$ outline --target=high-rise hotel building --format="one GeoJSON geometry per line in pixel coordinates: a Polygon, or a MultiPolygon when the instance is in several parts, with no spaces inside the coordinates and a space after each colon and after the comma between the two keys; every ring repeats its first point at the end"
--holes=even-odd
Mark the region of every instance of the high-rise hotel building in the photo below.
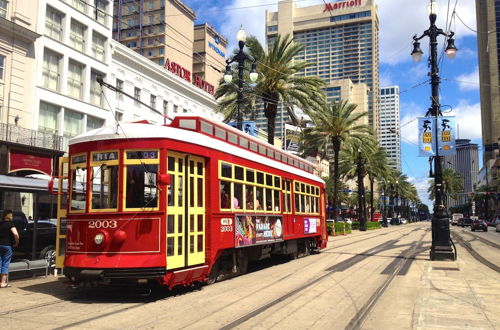
{"type": "Polygon", "coordinates": [[[490,185],[496,182],[495,177],[500,177],[500,172],[498,169],[500,166],[499,148],[500,140],[500,90],[498,87],[500,83],[500,32],[500,0],[476,0],[476,12],[479,67],[481,112],[483,153],[483,166],[489,178],[486,180],[490,185]]]}
{"type": "Polygon", "coordinates": [[[380,145],[386,152],[393,168],[401,171],[401,152],[400,129],[400,107],[399,86],[389,86],[380,88],[380,122],[379,139],[380,145]]]}
{"type": "Polygon", "coordinates": [[[177,0],[113,0],[113,38],[121,43],[162,66],[167,70],[194,84],[209,93],[213,94],[222,76],[222,72],[225,67],[226,39],[219,34],[213,27],[207,24],[193,25],[196,18],[195,12],[181,1],[177,0]]]}
{"type": "Polygon", "coordinates": [[[289,34],[293,36],[295,42],[303,44],[304,48],[295,59],[316,63],[299,74],[307,76],[320,76],[327,84],[325,91],[330,102],[334,101],[340,93],[339,88],[339,81],[348,79],[354,84],[367,84],[367,95],[363,97],[368,99],[369,123],[378,134],[379,126],[379,43],[378,36],[379,26],[377,14],[377,8],[373,0],[354,0],[335,2],[300,8],[296,7],[295,1],[286,1],[278,2],[278,12],[266,12],[266,36],[269,45],[279,33],[283,36],[289,34]]]}

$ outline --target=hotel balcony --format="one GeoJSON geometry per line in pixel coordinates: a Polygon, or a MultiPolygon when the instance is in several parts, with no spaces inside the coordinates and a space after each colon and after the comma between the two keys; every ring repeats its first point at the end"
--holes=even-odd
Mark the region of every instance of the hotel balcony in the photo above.
{"type": "Polygon", "coordinates": [[[47,133],[25,128],[10,124],[0,123],[0,142],[8,142],[20,144],[25,146],[36,147],[64,152],[63,137],[53,133],[47,133]]]}

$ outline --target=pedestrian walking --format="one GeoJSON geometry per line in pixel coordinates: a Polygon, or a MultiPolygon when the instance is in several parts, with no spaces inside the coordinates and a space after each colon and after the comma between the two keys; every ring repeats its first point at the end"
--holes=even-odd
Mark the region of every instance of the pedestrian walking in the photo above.
{"type": "Polygon", "coordinates": [[[0,224],[0,267],[1,281],[0,288],[5,288],[10,287],[7,282],[7,278],[9,270],[9,267],[12,255],[12,248],[18,246],[19,242],[19,235],[12,221],[13,219],[13,212],[10,210],[5,210],[2,215],[2,218],[0,224]]]}

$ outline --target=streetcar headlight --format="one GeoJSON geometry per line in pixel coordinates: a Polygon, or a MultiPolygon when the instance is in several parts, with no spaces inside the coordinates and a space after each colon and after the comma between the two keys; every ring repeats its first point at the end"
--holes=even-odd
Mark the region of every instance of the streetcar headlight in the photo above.
{"type": "Polygon", "coordinates": [[[95,235],[94,240],[95,244],[100,245],[104,240],[104,235],[101,233],[99,233],[95,235]]]}

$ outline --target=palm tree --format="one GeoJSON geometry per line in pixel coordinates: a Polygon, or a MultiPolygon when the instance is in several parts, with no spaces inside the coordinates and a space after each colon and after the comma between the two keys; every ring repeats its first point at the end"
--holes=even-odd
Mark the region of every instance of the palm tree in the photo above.
{"type": "Polygon", "coordinates": [[[374,196],[374,185],[375,179],[381,179],[386,177],[392,168],[389,167],[387,155],[384,149],[377,147],[375,152],[367,158],[366,168],[370,183],[370,192],[371,190],[370,199],[370,218],[373,222],[374,196]]]}
{"type": "Polygon", "coordinates": [[[339,170],[345,178],[350,179],[356,178],[357,182],[358,201],[358,205],[360,225],[360,230],[366,230],[366,209],[365,196],[366,194],[364,184],[364,177],[368,174],[367,169],[368,160],[374,153],[377,147],[375,139],[370,135],[365,135],[364,140],[349,140],[344,144],[339,165],[339,170]],[[353,166],[354,163],[357,166],[353,166]]]}
{"type": "Polygon", "coordinates": [[[355,112],[357,105],[348,103],[347,101],[342,101],[337,103],[332,103],[311,114],[311,119],[315,127],[306,128],[303,132],[302,138],[304,142],[301,151],[303,155],[320,155],[323,157],[328,157],[327,148],[333,148],[333,166],[330,166],[330,176],[334,181],[333,197],[334,213],[336,219],[339,211],[337,207],[339,190],[339,180],[340,176],[339,169],[339,158],[341,147],[345,141],[364,141],[370,132],[369,126],[361,123],[362,119],[367,116],[367,112],[355,112]]]}
{"type": "MultiPolygon", "coordinates": [[[[256,100],[260,100],[264,107],[264,113],[268,121],[268,142],[274,145],[275,126],[278,104],[282,104],[291,118],[295,121],[294,105],[309,114],[324,106],[325,98],[322,88],[325,84],[323,80],[315,76],[299,76],[295,74],[315,64],[293,59],[303,48],[302,44],[294,43],[288,34],[283,39],[279,34],[266,55],[263,47],[254,36],[249,37],[246,42],[249,53],[257,62],[257,71],[259,75],[259,79],[251,91],[243,91],[248,99],[244,112],[249,110],[249,105],[254,105],[256,100]]],[[[221,103],[217,110],[223,111],[226,116],[230,115],[234,116],[234,111],[237,107],[236,102],[237,87],[235,87],[236,82],[228,83],[222,82],[217,90],[215,96],[221,103]]]]}
{"type": "MultiPolygon", "coordinates": [[[[456,199],[458,197],[458,193],[463,191],[463,179],[459,173],[450,168],[447,168],[442,170],[443,184],[443,192],[452,199],[456,199]]],[[[430,201],[435,199],[435,182],[432,178],[429,182],[428,192],[430,201]]]]}

